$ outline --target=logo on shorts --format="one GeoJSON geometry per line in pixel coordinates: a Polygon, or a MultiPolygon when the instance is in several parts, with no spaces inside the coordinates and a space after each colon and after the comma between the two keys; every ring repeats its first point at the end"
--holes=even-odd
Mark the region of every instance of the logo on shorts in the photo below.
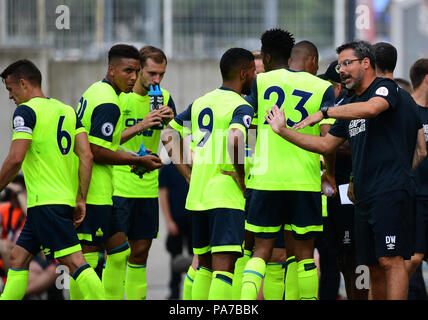
{"type": "Polygon", "coordinates": [[[396,238],[395,234],[394,236],[386,236],[385,239],[386,245],[388,250],[392,250],[395,249],[396,238]]]}
{"type": "Polygon", "coordinates": [[[343,240],[343,244],[350,244],[351,242],[350,235],[350,231],[348,230],[346,230],[344,236],[343,240]]]}
{"type": "Polygon", "coordinates": [[[100,227],[96,232],[96,237],[102,237],[103,235],[103,233],[100,227]]]}
{"type": "Polygon", "coordinates": [[[104,123],[101,129],[102,132],[104,136],[111,136],[113,134],[114,128],[113,124],[109,122],[105,123],[104,123]]]}

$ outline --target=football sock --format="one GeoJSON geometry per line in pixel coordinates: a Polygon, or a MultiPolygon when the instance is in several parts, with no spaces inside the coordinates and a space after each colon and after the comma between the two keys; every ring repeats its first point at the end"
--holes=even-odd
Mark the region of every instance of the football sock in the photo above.
{"type": "Polygon", "coordinates": [[[297,274],[297,263],[295,257],[296,256],[292,256],[288,258],[287,257],[286,263],[285,286],[285,300],[298,300],[300,296],[299,293],[299,286],[297,274]]]}
{"type": "Polygon", "coordinates": [[[207,300],[209,295],[210,288],[212,279],[212,271],[208,269],[201,266],[199,266],[196,271],[192,289],[192,300],[207,300]]]}
{"type": "Polygon", "coordinates": [[[261,283],[264,277],[266,269],[266,264],[264,260],[260,258],[256,257],[250,259],[247,263],[244,272],[242,283],[241,300],[256,300],[260,289],[261,283]]]}
{"type": "Polygon", "coordinates": [[[223,271],[214,271],[212,277],[212,281],[210,287],[208,300],[232,300],[232,287],[233,279],[234,275],[231,273],[223,271]]]}
{"type": "Polygon", "coordinates": [[[6,284],[5,285],[4,290],[0,297],[0,300],[22,300],[25,295],[28,283],[28,279],[29,271],[28,269],[15,269],[9,268],[7,276],[6,284]]]}
{"type": "Polygon", "coordinates": [[[124,300],[126,267],[129,255],[130,255],[130,249],[127,242],[122,245],[114,249],[107,252],[107,257],[105,266],[102,277],[102,281],[104,288],[105,292],[106,300],[124,300]]]}
{"type": "MultiPolygon", "coordinates": [[[[69,284],[70,301],[71,300],[83,300],[83,295],[79,288],[78,284],[76,282],[73,278],[74,277],[70,277],[69,284]]],[[[98,252],[90,252],[84,254],[85,259],[88,264],[94,269],[97,267],[98,263],[98,252]]]]}
{"type": "Polygon", "coordinates": [[[268,263],[266,268],[266,272],[264,280],[263,291],[263,295],[265,300],[283,300],[284,298],[285,275],[284,270],[284,263],[268,263]]]}
{"type": "Polygon", "coordinates": [[[243,273],[246,265],[249,260],[250,260],[252,252],[248,250],[244,250],[244,254],[242,257],[238,258],[235,264],[234,274],[232,286],[232,299],[235,300],[240,300],[241,296],[242,285],[243,273]]]}
{"type": "Polygon", "coordinates": [[[299,299],[302,300],[317,300],[318,296],[318,274],[314,259],[305,259],[297,263],[298,283],[300,296],[299,299]]]}
{"type": "Polygon", "coordinates": [[[81,266],[75,270],[71,276],[75,281],[82,295],[84,300],[104,300],[105,296],[104,293],[104,289],[100,279],[93,268],[87,263],[81,266]]]}
{"type": "Polygon", "coordinates": [[[125,291],[127,300],[146,300],[147,290],[146,267],[146,265],[139,265],[128,263],[128,267],[126,272],[125,291]]]}
{"type": "Polygon", "coordinates": [[[190,266],[187,272],[184,280],[183,289],[183,300],[192,300],[192,289],[195,276],[196,272],[196,270],[194,270],[192,266],[190,266]]]}

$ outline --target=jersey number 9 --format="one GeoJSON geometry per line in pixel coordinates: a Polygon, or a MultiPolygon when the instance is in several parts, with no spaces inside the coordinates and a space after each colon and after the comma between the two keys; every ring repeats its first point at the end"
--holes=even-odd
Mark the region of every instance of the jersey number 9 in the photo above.
{"type": "Polygon", "coordinates": [[[209,108],[204,108],[200,113],[198,117],[198,126],[200,130],[200,131],[205,132],[205,135],[197,145],[197,147],[203,147],[210,137],[212,133],[213,127],[213,111],[209,108]],[[204,124],[204,117],[205,119],[207,115],[209,119],[207,124],[204,124]]]}

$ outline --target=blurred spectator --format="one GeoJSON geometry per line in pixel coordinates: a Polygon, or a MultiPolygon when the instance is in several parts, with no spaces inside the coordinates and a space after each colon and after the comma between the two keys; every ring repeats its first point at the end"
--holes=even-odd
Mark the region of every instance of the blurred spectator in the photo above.
{"type": "MultiPolygon", "coordinates": [[[[10,255],[13,247],[17,240],[26,220],[27,208],[27,196],[24,179],[22,175],[17,175],[13,181],[0,193],[0,200],[2,203],[0,206],[0,264],[1,287],[2,289],[7,279],[7,271],[9,267],[10,255]]],[[[25,296],[25,299],[45,299],[54,300],[63,299],[62,292],[55,287],[55,280],[59,275],[56,271],[57,264],[47,262],[41,251],[33,260],[30,264],[29,281],[25,296]]]]}

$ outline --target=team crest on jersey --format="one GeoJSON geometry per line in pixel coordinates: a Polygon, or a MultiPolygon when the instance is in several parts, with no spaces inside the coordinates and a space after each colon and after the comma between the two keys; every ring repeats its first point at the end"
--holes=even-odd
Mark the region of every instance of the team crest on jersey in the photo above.
{"type": "Polygon", "coordinates": [[[25,125],[25,123],[24,118],[20,116],[16,116],[13,120],[14,128],[21,127],[25,125]]]}
{"type": "Polygon", "coordinates": [[[428,124],[423,124],[423,128],[426,142],[428,142],[428,124]]]}
{"type": "Polygon", "coordinates": [[[248,115],[244,115],[243,118],[243,122],[246,128],[249,128],[251,124],[252,120],[252,117],[248,115]]]}
{"type": "Polygon", "coordinates": [[[379,87],[376,91],[375,93],[378,95],[385,96],[387,96],[389,92],[387,88],[385,87],[379,87]]]}
{"type": "Polygon", "coordinates": [[[109,122],[105,123],[104,123],[101,129],[102,132],[104,136],[111,136],[113,134],[114,128],[113,124],[109,122]]]}
{"type": "Polygon", "coordinates": [[[26,126],[25,127],[25,122],[24,118],[20,116],[16,116],[13,120],[13,125],[14,131],[15,133],[20,132],[25,132],[31,134],[32,134],[32,129],[26,126]]]}

